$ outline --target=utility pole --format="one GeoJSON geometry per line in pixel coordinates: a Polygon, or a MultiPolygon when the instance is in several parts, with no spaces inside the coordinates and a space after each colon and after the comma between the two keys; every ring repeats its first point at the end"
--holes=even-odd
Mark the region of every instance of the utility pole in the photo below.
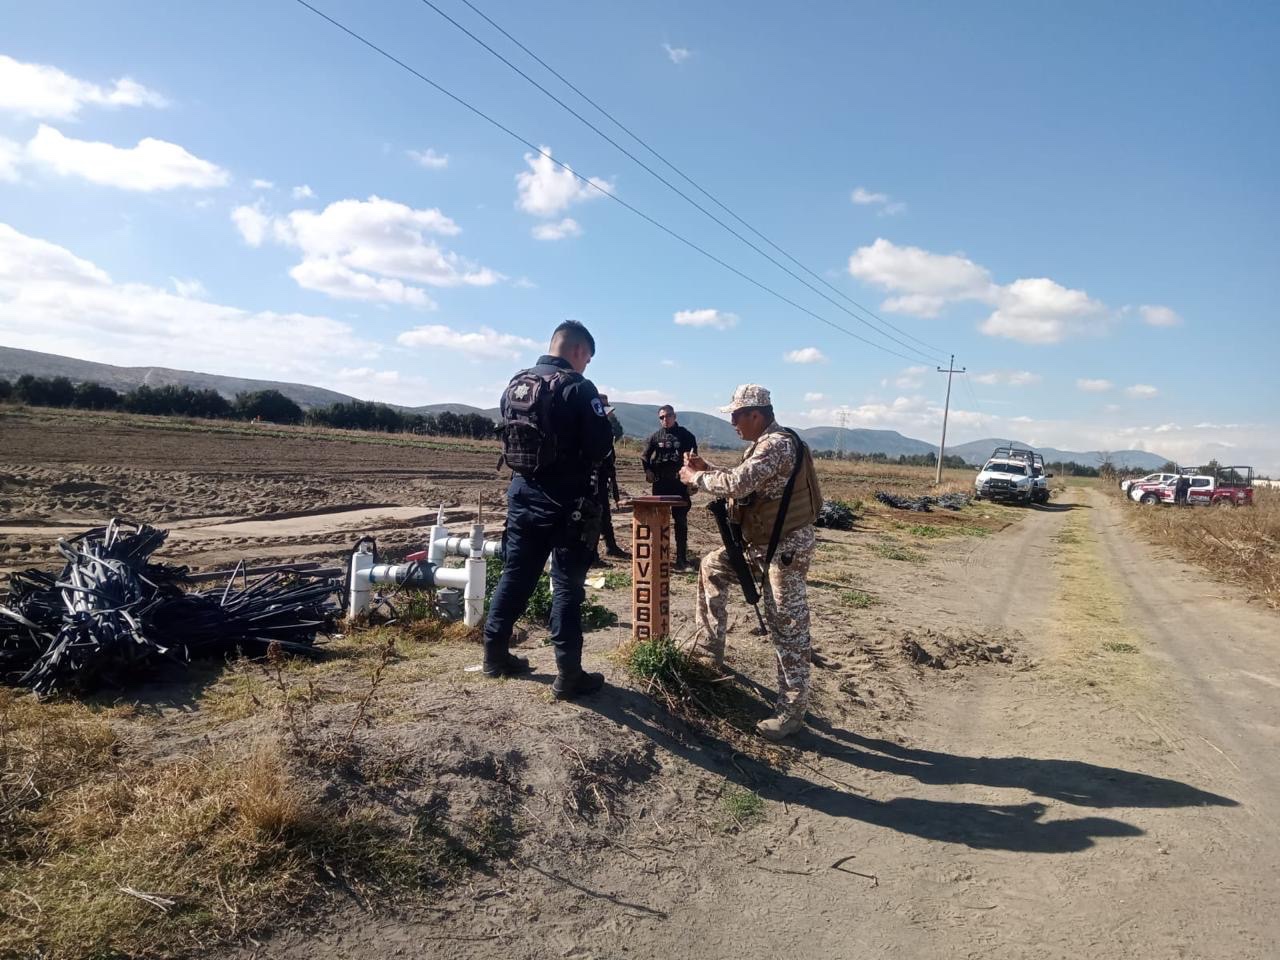
{"type": "Polygon", "coordinates": [[[848,414],[846,409],[842,407],[837,416],[838,428],[836,442],[836,458],[838,461],[843,459],[844,438],[844,432],[847,421],[848,414]]]}
{"type": "Polygon", "coordinates": [[[947,370],[937,366],[937,372],[946,372],[948,376],[946,396],[944,407],[944,418],[936,468],[935,485],[941,484],[943,460],[945,452],[946,431],[949,414],[949,400],[951,389],[952,375],[958,373],[964,373],[966,368],[954,369],[954,355],[952,353],[947,370]]]}

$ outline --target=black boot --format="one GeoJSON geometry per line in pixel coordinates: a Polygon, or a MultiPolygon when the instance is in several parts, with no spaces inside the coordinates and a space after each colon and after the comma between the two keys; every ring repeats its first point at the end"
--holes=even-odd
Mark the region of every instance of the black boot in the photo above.
{"type": "Polygon", "coordinates": [[[482,668],[485,676],[494,678],[519,676],[531,672],[530,662],[525,658],[508,653],[505,661],[499,661],[493,664],[486,661],[482,668]]]}
{"type": "Polygon", "coordinates": [[[603,688],[605,682],[603,674],[585,672],[579,669],[576,673],[571,675],[559,674],[551,686],[554,697],[558,700],[569,700],[594,693],[603,688]]]}

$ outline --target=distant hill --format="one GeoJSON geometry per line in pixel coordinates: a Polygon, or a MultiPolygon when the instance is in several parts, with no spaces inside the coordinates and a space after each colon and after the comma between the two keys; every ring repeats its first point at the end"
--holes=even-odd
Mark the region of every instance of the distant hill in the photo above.
{"type": "Polygon", "coordinates": [[[354,400],[351,396],[311,385],[222,376],[160,367],[123,367],[38,352],[0,346],[0,377],[12,381],[25,374],[43,377],[63,376],[75,382],[95,382],[122,392],[144,385],[155,387],[170,386],[185,386],[195,389],[212,389],[230,399],[238,393],[274,389],[289,397],[305,409],[354,400]]]}
{"type": "Polygon", "coordinates": [[[849,453],[869,454],[880,453],[893,457],[904,455],[909,456],[936,452],[936,444],[910,438],[891,430],[854,429],[835,427],[814,427],[799,431],[811,448],[817,450],[842,450],[849,453]]]}
{"type": "MultiPolygon", "coordinates": [[[[173,385],[215,390],[229,398],[240,392],[275,389],[307,408],[352,401],[354,397],[334,391],[303,384],[230,377],[159,367],[122,367],[32,351],[0,346],[0,377],[12,381],[24,374],[46,377],[64,376],[76,382],[92,381],[123,391],[142,385],[159,386],[173,385]]],[[[936,443],[913,439],[891,430],[850,429],[820,425],[798,431],[815,451],[841,449],[849,453],[870,454],[881,453],[891,457],[927,454],[936,450],[936,443]]],[[[702,412],[679,410],[679,422],[692,431],[703,445],[739,450],[743,444],[726,418],[702,412]]],[[[644,440],[657,429],[657,405],[618,402],[613,405],[627,436],[644,440]]],[[[1110,451],[1111,460],[1119,469],[1155,470],[1168,461],[1166,457],[1138,450],[1110,451]]],[[[947,452],[975,465],[982,464],[996,446],[1009,444],[1009,440],[989,438],[948,447],[947,452]]],[[[422,414],[449,411],[459,414],[476,413],[497,419],[497,407],[484,409],[460,403],[439,403],[399,409],[422,414]]],[[[1072,461],[1084,465],[1096,466],[1102,458],[1098,451],[1075,452],[1045,447],[1037,448],[1047,461],[1072,461]]],[[[1014,445],[1029,446],[1017,440],[1014,445]]]]}
{"type": "MultiPolygon", "coordinates": [[[[1016,440],[989,438],[948,447],[947,454],[962,457],[968,464],[981,465],[990,455],[994,448],[1011,444],[1016,447],[1030,448],[1043,455],[1047,462],[1074,462],[1087,466],[1099,466],[1103,454],[1099,451],[1071,451],[1048,447],[1033,447],[1029,444],[1016,440]]],[[[1111,461],[1118,469],[1155,470],[1167,462],[1170,458],[1139,450],[1108,451],[1111,461]]]]}

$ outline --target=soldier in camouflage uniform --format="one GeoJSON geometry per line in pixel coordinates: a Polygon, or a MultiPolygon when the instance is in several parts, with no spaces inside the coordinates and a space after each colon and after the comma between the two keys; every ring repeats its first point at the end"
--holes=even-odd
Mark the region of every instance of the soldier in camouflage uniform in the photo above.
{"type": "MultiPolygon", "coordinates": [[[[752,443],[737,468],[714,468],[697,455],[690,455],[680,475],[684,481],[715,496],[727,497],[742,524],[745,555],[757,579],[765,565],[774,528],[781,530],[762,590],[767,620],[777,659],[779,692],[775,716],[757,724],[760,733],[770,739],[780,739],[801,729],[810,694],[810,618],[805,581],[816,543],[813,522],[822,503],[811,454],[795,434],[779,426],[774,419],[769,391],[758,385],[740,385],[726,411],[741,437],[752,443]],[[779,519],[782,496],[800,455],[801,465],[786,513],[779,519]]],[[[723,665],[729,594],[741,589],[723,547],[711,552],[701,562],[696,608],[701,643],[717,668],[723,665]]]]}

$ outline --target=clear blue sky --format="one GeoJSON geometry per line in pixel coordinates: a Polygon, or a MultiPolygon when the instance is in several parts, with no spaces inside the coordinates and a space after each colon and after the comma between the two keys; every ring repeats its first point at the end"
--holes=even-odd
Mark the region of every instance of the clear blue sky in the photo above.
{"type": "MultiPolygon", "coordinates": [[[[1280,472],[1280,393],[1273,319],[1280,286],[1277,185],[1280,11],[1274,4],[569,3],[474,0],[478,6],[827,282],[970,371],[953,393],[952,439],[998,436],[1072,449],[1141,447],[1189,461],[1216,456],[1280,472]]],[[[512,370],[534,356],[560,318],[586,321],[600,345],[589,375],[615,397],[711,409],[743,381],[769,385],[786,420],[804,426],[837,421],[936,438],[944,383],[930,358],[890,356],[831,329],[705,260],[614,203],[526,161],[526,149],[289,0],[111,5],[52,1],[7,5],[0,47],[0,307],[0,343],[100,360],[311,382],[368,398],[411,404],[456,400],[490,407],[512,370]]],[[[734,240],[417,0],[314,0],[319,6],[633,204],[812,311],[905,354],[734,240]]],[[[609,125],[456,0],[435,1],[609,130],[609,125]]]]}

